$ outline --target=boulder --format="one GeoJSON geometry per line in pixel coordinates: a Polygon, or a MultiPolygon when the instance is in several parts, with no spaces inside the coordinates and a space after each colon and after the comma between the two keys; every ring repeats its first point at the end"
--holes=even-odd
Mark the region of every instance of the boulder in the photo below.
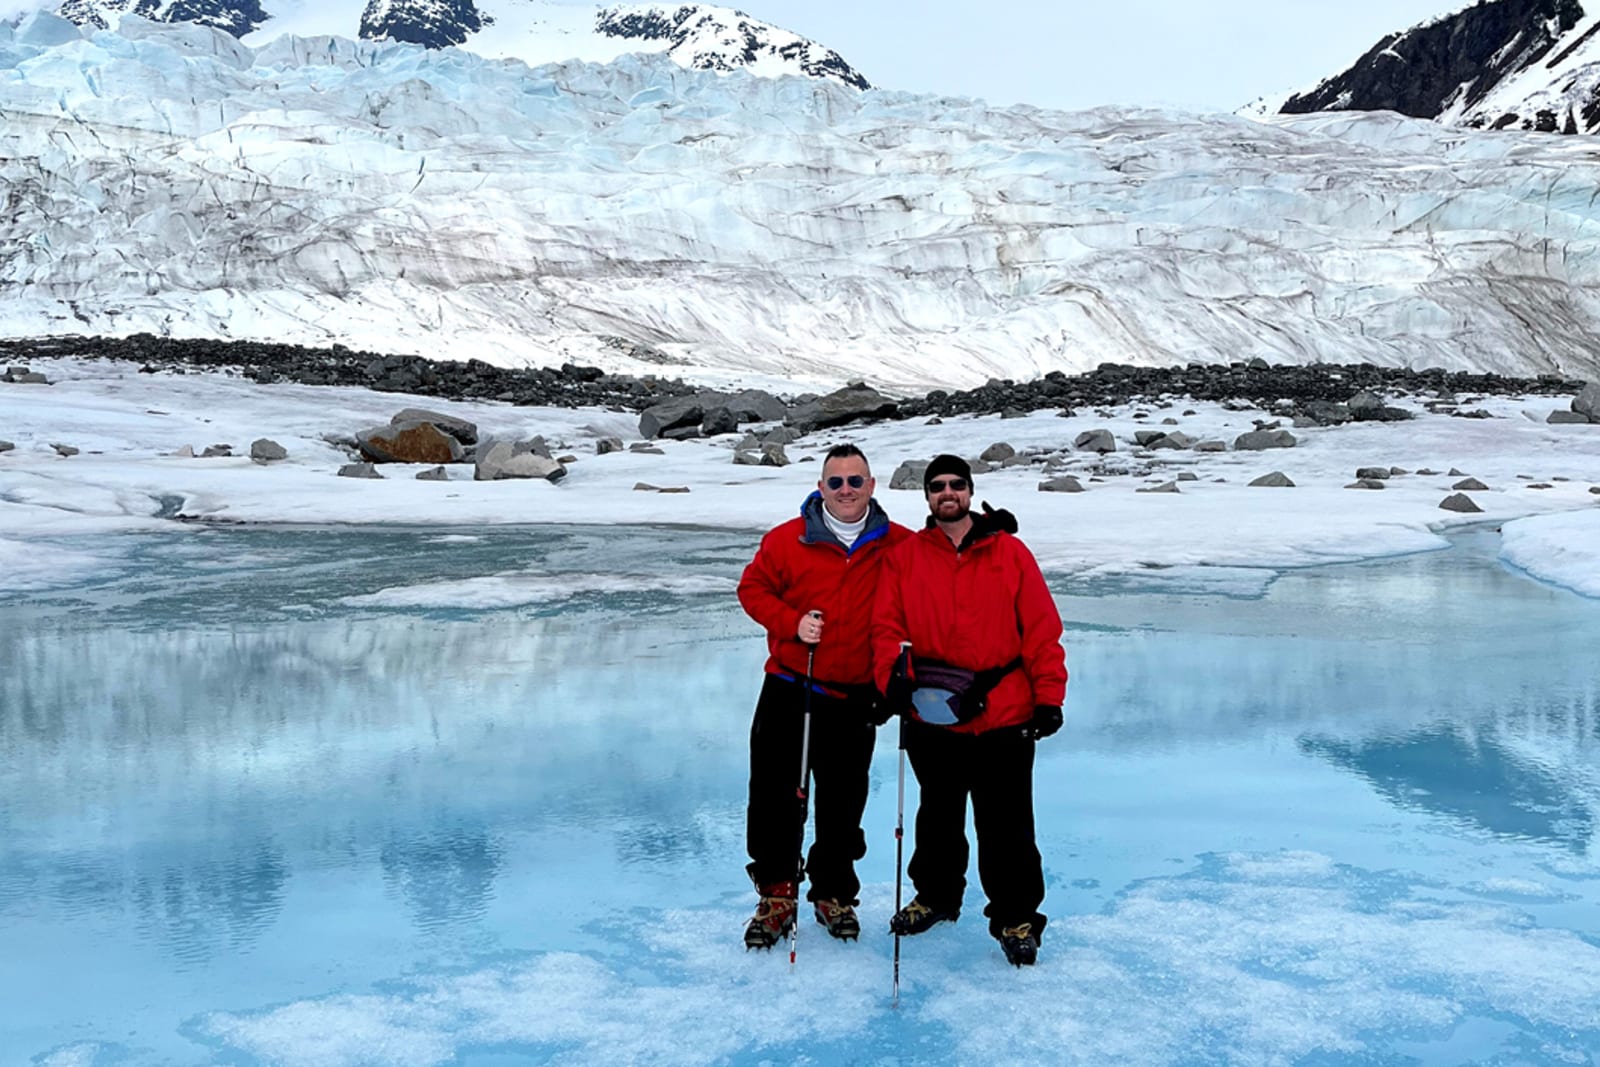
{"type": "Polygon", "coordinates": [[[271,439],[261,438],[251,443],[250,455],[252,460],[263,463],[279,461],[287,458],[288,453],[281,445],[271,439]]]}
{"type": "Polygon", "coordinates": [[[666,494],[675,493],[687,493],[691,491],[688,487],[660,487],[649,483],[641,482],[637,482],[633,488],[636,491],[646,491],[666,494]]]}
{"type": "Polygon", "coordinates": [[[628,450],[633,453],[640,454],[663,455],[665,454],[664,450],[658,447],[652,445],[647,442],[636,442],[628,446],[628,450]]]}
{"type": "Polygon", "coordinates": [[[1280,429],[1251,431],[1240,435],[1235,439],[1233,446],[1235,450],[1260,450],[1295,447],[1298,441],[1289,431],[1280,429]]]}
{"type": "Polygon", "coordinates": [[[1015,448],[1008,443],[999,442],[992,444],[982,451],[980,458],[989,463],[1003,463],[1017,454],[1015,448]]]}
{"type": "Polygon", "coordinates": [[[728,398],[725,406],[731,411],[740,423],[775,421],[784,419],[788,413],[786,405],[770,393],[757,389],[745,389],[728,398]]]}
{"type": "Polygon", "coordinates": [[[1174,431],[1169,433],[1163,434],[1150,442],[1148,447],[1152,449],[1166,449],[1185,450],[1193,447],[1197,444],[1197,439],[1187,434],[1178,431],[1174,431]]]}
{"type": "Polygon", "coordinates": [[[615,436],[607,436],[597,440],[595,448],[598,456],[623,451],[624,445],[621,439],[615,436]]]}
{"type": "Polygon", "coordinates": [[[912,490],[921,491],[923,486],[923,475],[930,461],[926,460],[906,460],[899,465],[891,477],[889,485],[889,489],[912,490]]]}
{"type": "Polygon", "coordinates": [[[1469,477],[1451,485],[1451,489],[1458,491],[1487,491],[1489,487],[1477,479],[1469,477]]]}
{"type": "Polygon", "coordinates": [[[5,440],[0,440],[0,453],[8,452],[12,450],[16,447],[13,442],[5,440]]]}
{"type": "Polygon", "coordinates": [[[640,415],[639,426],[641,436],[648,440],[661,436],[667,431],[686,427],[697,428],[705,413],[705,406],[699,395],[670,398],[645,409],[640,415]]]}
{"type": "Polygon", "coordinates": [[[379,479],[383,477],[372,463],[363,462],[342,465],[337,472],[337,476],[349,478],[379,479]]]}
{"type": "Polygon", "coordinates": [[[419,472],[415,476],[415,480],[442,481],[448,481],[449,479],[445,466],[436,466],[419,472]]]}
{"type": "Polygon", "coordinates": [[[1287,476],[1279,471],[1274,471],[1256,478],[1247,484],[1252,487],[1295,487],[1295,483],[1287,476]]]}
{"type": "Polygon", "coordinates": [[[1469,497],[1463,493],[1456,493],[1444,499],[1438,506],[1442,509],[1462,513],[1479,513],[1483,510],[1469,497]]]}
{"type": "Polygon", "coordinates": [[[1085,491],[1083,486],[1075,476],[1065,475],[1038,482],[1038,491],[1045,492],[1079,493],[1085,491]]]}
{"type": "Polygon", "coordinates": [[[1201,441],[1194,445],[1193,450],[1197,452],[1212,453],[1226,452],[1227,448],[1226,443],[1220,440],[1207,440],[1201,441]]]}
{"type": "Polygon", "coordinates": [[[893,417],[898,409],[898,404],[864,383],[856,382],[833,392],[798,405],[787,415],[786,424],[803,433],[864,420],[875,420],[893,417]]]}
{"type": "MultiPolygon", "coordinates": [[[[173,456],[179,458],[194,458],[195,454],[192,445],[185,444],[172,453],[173,456]]],[[[4,451],[4,448],[0,448],[0,451],[4,451]]]]}
{"type": "Polygon", "coordinates": [[[545,479],[555,483],[567,475],[566,467],[546,454],[541,454],[537,445],[542,446],[542,439],[521,442],[495,441],[480,449],[474,468],[474,481],[517,479],[545,479]]]}
{"type": "Polygon", "coordinates": [[[1304,406],[1305,415],[1319,425],[1325,426],[1342,424],[1351,421],[1352,415],[1350,408],[1345,404],[1322,400],[1312,400],[1304,406]]]}
{"type": "Polygon", "coordinates": [[[1142,429],[1135,431],[1134,437],[1136,444],[1142,447],[1147,446],[1159,439],[1166,436],[1166,431],[1147,429],[1142,429]]]}
{"type": "Polygon", "coordinates": [[[1571,403],[1571,408],[1574,413],[1584,414],[1590,423],[1600,423],[1600,383],[1588,382],[1571,403]]]}
{"type": "Polygon", "coordinates": [[[791,427],[785,426],[778,426],[761,435],[760,439],[762,444],[771,444],[786,445],[798,440],[801,435],[791,427]]]}
{"type": "Polygon", "coordinates": [[[411,421],[363,429],[356,434],[357,449],[365,460],[376,463],[426,463],[433,464],[462,462],[465,453],[460,441],[430,421],[411,421]]]}
{"type": "Polygon", "coordinates": [[[1383,480],[1373,479],[1358,479],[1358,480],[1345,486],[1344,488],[1351,489],[1381,490],[1386,488],[1386,484],[1383,480]]]}
{"type": "Polygon", "coordinates": [[[1358,479],[1363,479],[1386,480],[1391,476],[1390,468],[1384,467],[1365,467],[1356,469],[1355,476],[1358,479]]]}
{"type": "Polygon", "coordinates": [[[738,421],[734,413],[728,408],[724,406],[706,411],[699,426],[700,435],[709,437],[727,433],[737,432],[738,426],[738,421]]]}
{"type": "Polygon", "coordinates": [[[1117,451],[1114,438],[1109,430],[1101,428],[1082,432],[1075,437],[1072,448],[1082,451],[1093,451],[1099,453],[1108,453],[1117,451]]]}
{"type": "Polygon", "coordinates": [[[214,444],[205,448],[201,454],[201,458],[231,458],[232,454],[231,444],[214,444]]]}
{"type": "Polygon", "coordinates": [[[1588,424],[1592,421],[1588,416],[1580,412],[1573,411],[1553,410],[1547,417],[1547,424],[1588,424]]]}
{"type": "Polygon", "coordinates": [[[1348,404],[1351,418],[1356,421],[1403,421],[1412,418],[1411,414],[1407,411],[1385,405],[1381,399],[1371,392],[1363,390],[1352,397],[1348,404]]]}
{"type": "Polygon", "coordinates": [[[51,443],[50,447],[63,457],[69,457],[77,455],[80,451],[77,447],[59,443],[51,443]]]}
{"type": "Polygon", "coordinates": [[[1193,472],[1187,471],[1178,473],[1176,481],[1181,482],[1195,482],[1199,480],[1199,476],[1193,472]]]}
{"type": "Polygon", "coordinates": [[[1170,481],[1159,485],[1151,487],[1140,488],[1135,491],[1138,493],[1179,493],[1180,491],[1176,481],[1170,481]]]}
{"type": "Polygon", "coordinates": [[[391,418],[391,425],[398,426],[404,424],[426,422],[465,445],[477,444],[478,438],[478,429],[475,423],[460,418],[419,408],[406,408],[391,418]]]}

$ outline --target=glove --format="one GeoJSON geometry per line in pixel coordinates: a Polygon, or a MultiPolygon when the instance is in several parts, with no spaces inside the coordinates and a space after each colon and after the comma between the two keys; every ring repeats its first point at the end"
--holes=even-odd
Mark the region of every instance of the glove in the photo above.
{"type": "Polygon", "coordinates": [[[1061,706],[1043,705],[1036,705],[1031,719],[1020,728],[1021,735],[1028,740],[1040,740],[1055,734],[1063,725],[1063,714],[1061,706]]]}
{"type": "Polygon", "coordinates": [[[985,501],[981,505],[983,515],[993,527],[1004,532],[1015,535],[1018,530],[1018,525],[1014,516],[1006,508],[994,509],[985,501]]]}

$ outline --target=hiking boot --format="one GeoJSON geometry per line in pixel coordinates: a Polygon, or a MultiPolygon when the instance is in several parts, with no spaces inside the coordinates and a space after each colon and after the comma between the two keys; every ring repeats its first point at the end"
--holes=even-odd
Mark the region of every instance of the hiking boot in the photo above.
{"type": "Polygon", "coordinates": [[[1026,922],[1010,927],[1004,928],[998,939],[1008,962],[1017,967],[1033,965],[1036,961],[1039,945],[1039,939],[1033,932],[1031,923],[1026,922]]]}
{"type": "Polygon", "coordinates": [[[922,933],[941,922],[947,921],[954,922],[959,918],[959,909],[951,911],[936,911],[921,903],[919,899],[914,897],[912,901],[908,903],[893,916],[890,922],[890,933],[908,936],[922,933]]]}
{"type": "Polygon", "coordinates": [[[855,940],[859,938],[860,930],[858,918],[852,905],[840,902],[836,899],[820,899],[814,902],[816,921],[825,927],[830,936],[840,940],[855,940]]]}
{"type": "Polygon", "coordinates": [[[744,933],[745,949],[770,949],[792,930],[796,921],[797,905],[797,883],[790,882],[761,887],[761,895],[755,913],[747,923],[744,933]]]}

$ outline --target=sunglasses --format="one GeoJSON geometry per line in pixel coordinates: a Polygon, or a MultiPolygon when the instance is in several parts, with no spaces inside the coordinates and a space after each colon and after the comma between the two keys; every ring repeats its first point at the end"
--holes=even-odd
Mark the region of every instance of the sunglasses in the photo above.
{"type": "Polygon", "coordinates": [[[943,492],[949,490],[957,493],[967,491],[970,485],[966,479],[957,477],[948,479],[939,479],[928,482],[928,490],[930,494],[943,492]]]}
{"type": "Polygon", "coordinates": [[[867,480],[865,476],[857,474],[846,477],[840,476],[829,476],[824,483],[829,490],[837,491],[847,483],[853,489],[860,489],[864,487],[867,480]]]}

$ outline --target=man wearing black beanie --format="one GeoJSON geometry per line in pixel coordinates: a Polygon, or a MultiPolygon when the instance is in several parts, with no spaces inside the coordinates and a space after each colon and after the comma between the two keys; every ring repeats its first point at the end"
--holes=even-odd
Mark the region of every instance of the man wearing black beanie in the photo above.
{"type": "Polygon", "coordinates": [[[1047,918],[1038,910],[1044,896],[1042,860],[1035,841],[1032,777],[1036,741],[1060,729],[1067,676],[1060,617],[1037,564],[1004,512],[972,512],[973,476],[968,462],[948,453],[931,460],[922,479],[930,514],[924,529],[887,554],[873,615],[874,678],[902,718],[902,740],[920,787],[913,853],[908,870],[917,894],[890,922],[896,935],[914,935],[959,916],[965,891],[969,849],[965,828],[969,798],[978,845],[978,873],[986,898],[990,934],[999,941],[1007,961],[1018,966],[1034,964],[1047,918]]]}

